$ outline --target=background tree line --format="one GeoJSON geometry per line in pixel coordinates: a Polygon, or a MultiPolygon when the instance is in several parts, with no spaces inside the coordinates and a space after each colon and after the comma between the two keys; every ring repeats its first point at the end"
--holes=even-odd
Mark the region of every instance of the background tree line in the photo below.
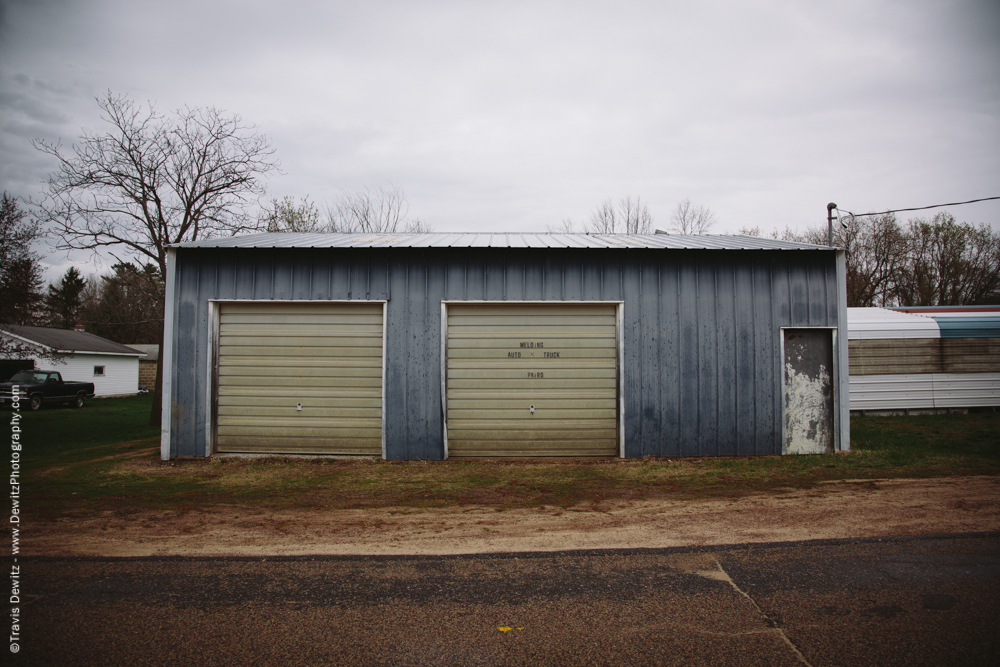
{"type": "Polygon", "coordinates": [[[111,266],[108,274],[84,278],[76,267],[70,267],[58,282],[48,285],[47,291],[35,290],[29,299],[21,299],[17,320],[8,319],[5,323],[68,329],[72,329],[80,325],[88,332],[123,344],[138,343],[156,344],[162,333],[164,282],[157,268],[151,262],[142,267],[126,262],[120,262],[111,266]]]}
{"type": "MultiPolygon", "coordinates": [[[[930,219],[914,218],[902,225],[893,214],[844,217],[834,228],[834,245],[845,249],[846,257],[848,306],[855,307],[980,305],[1000,305],[1000,234],[985,224],[958,223],[950,213],[940,212],[930,219]]],[[[828,229],[818,226],[801,234],[786,229],[784,233],[772,232],[771,237],[826,246],[828,229]]],[[[744,229],[740,233],[761,237],[759,228],[744,229]]]]}

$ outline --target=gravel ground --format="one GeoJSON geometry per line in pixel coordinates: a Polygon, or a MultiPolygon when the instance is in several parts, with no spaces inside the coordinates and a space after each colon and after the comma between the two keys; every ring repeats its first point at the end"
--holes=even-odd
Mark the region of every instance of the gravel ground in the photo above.
{"type": "Polygon", "coordinates": [[[249,504],[144,512],[127,509],[80,516],[73,514],[59,521],[32,523],[29,511],[22,516],[22,554],[42,556],[115,556],[192,555],[205,556],[470,554],[581,549],[644,548],[933,534],[1000,530],[1000,476],[827,483],[810,489],[726,499],[648,501],[569,508],[505,509],[470,506],[427,510],[402,507],[364,510],[262,509],[249,504]]]}

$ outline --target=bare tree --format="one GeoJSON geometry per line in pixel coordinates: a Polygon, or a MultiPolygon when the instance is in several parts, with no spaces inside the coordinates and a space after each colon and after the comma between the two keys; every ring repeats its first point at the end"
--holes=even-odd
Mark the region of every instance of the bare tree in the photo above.
{"type": "Polygon", "coordinates": [[[546,233],[558,233],[565,234],[578,233],[579,231],[574,221],[569,218],[563,218],[558,225],[546,225],[546,233]]]}
{"type": "MultiPolygon", "coordinates": [[[[977,227],[967,223],[957,223],[951,214],[944,212],[936,215],[931,221],[911,219],[906,227],[900,225],[893,214],[866,216],[848,216],[841,219],[841,225],[834,227],[834,245],[845,250],[848,307],[960,305],[990,304],[1000,301],[1000,235],[985,224],[977,227]]],[[[787,228],[781,239],[826,246],[828,239],[827,226],[823,225],[798,234],[787,228]]],[[[742,229],[741,233],[760,236],[758,228],[742,229]]],[[[777,229],[769,236],[779,239],[777,229]]]]}
{"type": "Polygon", "coordinates": [[[407,233],[429,233],[433,232],[433,226],[418,219],[414,219],[406,222],[403,232],[407,233]]]}
{"type": "MultiPolygon", "coordinates": [[[[36,205],[43,221],[59,236],[61,249],[119,250],[153,263],[162,276],[166,274],[167,245],[259,229],[260,218],[250,212],[264,193],[262,178],[277,167],[268,139],[236,115],[228,115],[217,108],[183,108],[167,118],[150,105],[148,110],[126,97],[109,92],[97,100],[108,131],[94,134],[85,132],[68,152],[59,145],[36,140],[34,147],[58,160],[58,169],[49,176],[45,198],[36,205]]],[[[160,394],[162,383],[162,355],[158,364],[151,424],[160,424],[160,394]]]]}
{"type": "Polygon", "coordinates": [[[301,203],[296,204],[292,197],[286,196],[279,200],[274,198],[265,208],[262,214],[262,226],[269,232],[308,232],[313,233],[326,231],[326,227],[320,222],[320,214],[315,204],[309,201],[307,196],[301,199],[301,203]]]}
{"type": "Polygon", "coordinates": [[[770,232],[764,233],[758,225],[753,227],[740,227],[737,232],[738,235],[742,235],[787,241],[800,242],[812,242],[804,240],[804,237],[788,226],[782,231],[775,228],[770,232]]]}
{"type": "Polygon", "coordinates": [[[907,263],[896,281],[896,298],[900,304],[916,306],[943,305],[968,305],[994,303],[1000,296],[1000,235],[985,224],[976,227],[967,223],[957,223],[949,213],[937,213],[930,222],[919,218],[910,220],[908,229],[909,243],[907,263]]]}
{"type": "Polygon", "coordinates": [[[671,221],[668,229],[673,233],[687,235],[697,235],[706,234],[716,223],[715,215],[708,207],[700,205],[694,206],[689,199],[685,199],[676,205],[675,209],[671,216],[671,221]]]}
{"type": "Polygon", "coordinates": [[[326,207],[326,223],[321,222],[319,209],[305,197],[297,205],[292,197],[285,196],[280,200],[274,198],[262,213],[262,226],[271,232],[346,233],[379,233],[383,232],[426,233],[433,231],[431,225],[418,219],[406,219],[408,208],[402,190],[395,186],[367,188],[360,192],[342,194],[334,205],[326,207]]]}
{"type": "Polygon", "coordinates": [[[653,220],[646,205],[641,202],[642,198],[627,196],[620,199],[617,205],[609,198],[602,202],[591,216],[590,222],[585,226],[586,232],[608,234],[612,233],[645,234],[651,233],[653,220]]]}
{"type": "MultiPolygon", "coordinates": [[[[835,229],[834,244],[846,251],[846,274],[848,304],[855,307],[885,306],[894,304],[897,280],[907,264],[908,239],[905,231],[901,228],[893,214],[860,218],[852,216],[842,219],[840,228],[835,229]]],[[[816,228],[809,241],[823,246],[824,236],[814,232],[823,230],[816,228]]]]}
{"type": "Polygon", "coordinates": [[[390,233],[406,231],[408,204],[402,189],[392,183],[387,186],[366,187],[356,193],[342,193],[334,205],[327,207],[327,222],[326,231],[349,233],[390,233]]]}

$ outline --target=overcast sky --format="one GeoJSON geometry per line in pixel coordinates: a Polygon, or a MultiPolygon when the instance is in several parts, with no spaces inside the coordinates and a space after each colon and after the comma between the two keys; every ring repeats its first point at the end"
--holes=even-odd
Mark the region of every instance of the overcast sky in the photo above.
{"type": "MultiPolygon", "coordinates": [[[[22,197],[37,196],[54,161],[31,147],[33,137],[71,144],[81,132],[103,129],[95,99],[108,89],[169,111],[183,105],[220,107],[256,125],[273,143],[283,173],[266,181],[271,195],[307,196],[322,206],[342,192],[392,182],[405,190],[411,214],[440,231],[542,231],[568,217],[582,223],[605,197],[641,196],[659,228],[666,228],[675,203],[686,198],[712,209],[719,221],[713,232],[732,233],[743,227],[802,229],[824,223],[827,201],[859,213],[1000,195],[1000,4],[997,0],[609,2],[323,2],[75,0],[0,0],[0,188],[22,197]]],[[[958,220],[1000,226],[1000,201],[950,208],[958,220]]],[[[46,278],[53,279],[81,256],[51,254],[46,278]]]]}

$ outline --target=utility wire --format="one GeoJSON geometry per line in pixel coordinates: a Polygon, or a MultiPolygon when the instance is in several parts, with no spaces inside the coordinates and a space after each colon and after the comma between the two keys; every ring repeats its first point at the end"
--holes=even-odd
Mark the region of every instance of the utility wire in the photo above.
{"type": "MultiPolygon", "coordinates": [[[[959,202],[919,207],[891,210],[861,214],[856,214],[845,209],[843,211],[855,217],[860,217],[876,215],[882,215],[900,212],[917,211],[949,206],[961,205],[991,200],[999,200],[1000,196],[990,197],[959,202]]],[[[838,212],[842,210],[837,208],[838,212]]]]}

